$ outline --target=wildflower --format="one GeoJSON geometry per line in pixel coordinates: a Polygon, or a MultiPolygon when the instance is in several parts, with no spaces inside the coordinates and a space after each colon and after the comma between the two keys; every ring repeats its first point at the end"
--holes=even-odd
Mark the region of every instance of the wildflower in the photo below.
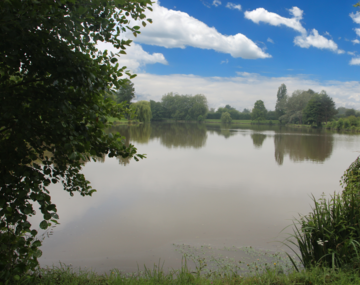
{"type": "Polygon", "coordinates": [[[276,263],[273,264],[276,266],[276,263]]]}

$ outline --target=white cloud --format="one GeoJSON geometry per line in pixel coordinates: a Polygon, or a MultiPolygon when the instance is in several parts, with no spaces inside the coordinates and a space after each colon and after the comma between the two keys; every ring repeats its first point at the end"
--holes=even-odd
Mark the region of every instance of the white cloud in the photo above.
{"type": "MultiPolygon", "coordinates": [[[[127,54],[126,55],[122,55],[118,58],[118,62],[120,67],[125,66],[133,72],[137,72],[141,71],[141,68],[148,64],[152,64],[159,63],[167,65],[168,63],[163,54],[157,53],[150,54],[143,50],[143,49],[140,45],[133,42],[129,47],[125,50],[127,54]]],[[[113,47],[112,44],[107,44],[99,42],[97,46],[101,51],[106,49],[114,53],[119,51],[113,47]]]]}
{"type": "Polygon", "coordinates": [[[249,19],[256,23],[263,22],[275,26],[279,26],[283,25],[293,29],[303,34],[306,34],[306,31],[301,24],[300,21],[302,18],[303,11],[296,7],[291,8],[293,9],[289,9],[290,14],[292,14],[294,18],[286,18],[279,15],[275,13],[269,12],[263,8],[258,8],[252,11],[245,11],[245,18],[249,19]]]}
{"type": "Polygon", "coordinates": [[[127,37],[132,39],[137,42],[152,45],[162,46],[168,48],[184,48],[188,46],[204,49],[209,49],[224,53],[230,54],[235,58],[239,57],[247,59],[268,58],[272,56],[266,53],[251,40],[241,33],[229,36],[220,34],[214,27],[210,27],[186,13],[179,11],[170,10],[161,6],[157,3],[153,3],[153,11],[146,16],[153,19],[153,24],[150,24],[141,30],[141,34],[135,38],[129,33],[126,34],[127,37]]]}
{"type": "Polygon", "coordinates": [[[352,65],[360,65],[360,57],[356,57],[358,58],[352,58],[349,64],[352,65]]]}
{"type": "Polygon", "coordinates": [[[351,41],[355,44],[360,44],[360,41],[357,39],[355,39],[351,41]]]}
{"type": "Polygon", "coordinates": [[[240,11],[242,10],[242,8],[240,4],[236,4],[229,2],[228,2],[226,6],[226,8],[232,9],[236,9],[240,11]]]}
{"type": "Polygon", "coordinates": [[[315,91],[325,90],[334,100],[337,106],[350,106],[360,109],[360,81],[354,81],[350,82],[330,81],[321,83],[304,76],[278,77],[268,77],[253,73],[243,72],[234,77],[204,77],[192,75],[184,75],[180,74],[163,76],[159,75],[145,74],[140,74],[133,80],[136,88],[137,94],[141,95],[144,100],[150,100],[160,101],[162,96],[169,92],[177,92],[180,94],[203,94],[207,97],[210,107],[216,107],[222,104],[229,104],[240,110],[244,108],[252,108],[256,100],[263,100],[268,110],[274,110],[276,102],[276,91],[281,84],[285,83],[290,94],[297,89],[306,90],[310,88],[315,91]]]}
{"type": "Polygon", "coordinates": [[[349,15],[353,20],[355,23],[360,24],[360,13],[359,11],[355,13],[350,13],[349,15]]]}
{"type": "Polygon", "coordinates": [[[352,55],[354,56],[356,53],[357,52],[352,52],[348,51],[347,54],[352,55]]]}
{"type": "Polygon", "coordinates": [[[294,39],[294,43],[299,46],[303,48],[308,48],[311,46],[321,49],[329,49],[337,53],[338,49],[338,48],[337,44],[333,41],[328,39],[323,36],[319,35],[318,31],[314,28],[311,33],[308,35],[304,35],[298,36],[294,39]]]}
{"type": "Polygon", "coordinates": [[[226,60],[222,61],[221,60],[221,64],[225,64],[223,63],[227,64],[229,62],[227,58],[226,60]]]}
{"type": "Polygon", "coordinates": [[[360,28],[355,28],[355,31],[358,36],[360,36],[360,28]]]}
{"type": "Polygon", "coordinates": [[[219,0],[214,0],[212,4],[213,5],[216,7],[220,5],[221,5],[221,1],[219,0]]]}
{"type": "MultiPolygon", "coordinates": [[[[320,35],[316,29],[313,29],[309,35],[306,30],[299,21],[303,18],[303,11],[297,7],[294,7],[288,10],[293,17],[291,18],[286,18],[279,15],[275,13],[269,12],[263,8],[258,8],[252,11],[245,11],[245,18],[249,19],[258,24],[258,23],[263,22],[275,26],[279,26],[283,25],[293,29],[301,33],[300,36],[295,37],[294,41],[295,45],[297,45],[303,48],[309,48],[310,46],[321,49],[329,49],[339,54],[346,53],[342,50],[339,50],[337,44],[332,40],[326,38],[320,35]]],[[[330,35],[327,31],[324,35],[330,35]]],[[[359,31],[360,34],[360,28],[359,31]]]]}
{"type": "Polygon", "coordinates": [[[273,43],[274,45],[274,41],[270,38],[269,39],[268,37],[267,42],[273,43]]]}

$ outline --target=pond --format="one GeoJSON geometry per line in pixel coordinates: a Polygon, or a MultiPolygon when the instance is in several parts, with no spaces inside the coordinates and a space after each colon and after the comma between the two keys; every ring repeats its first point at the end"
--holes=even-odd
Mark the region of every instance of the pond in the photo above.
{"type": "MultiPolygon", "coordinates": [[[[42,266],[58,265],[59,261],[76,267],[91,268],[100,273],[115,268],[128,272],[135,271],[140,267],[164,261],[167,268],[180,268],[182,253],[178,250],[185,246],[214,248],[251,246],[259,250],[283,250],[280,242],[292,231],[291,227],[286,228],[298,214],[307,214],[311,209],[311,195],[320,198],[323,192],[326,196],[340,190],[339,181],[345,170],[360,153],[360,136],[351,134],[340,134],[310,129],[292,129],[276,126],[244,126],[238,125],[226,126],[207,124],[153,123],[148,125],[115,127],[110,131],[118,131],[137,147],[139,153],[146,154],[147,158],[138,162],[129,159],[101,158],[96,162],[88,162],[82,170],[97,191],[92,197],[70,196],[56,184],[51,189],[52,200],[57,206],[61,224],[53,229],[53,235],[44,239],[40,261],[42,266]]],[[[36,217],[32,221],[37,224],[41,219],[36,217]]]]}

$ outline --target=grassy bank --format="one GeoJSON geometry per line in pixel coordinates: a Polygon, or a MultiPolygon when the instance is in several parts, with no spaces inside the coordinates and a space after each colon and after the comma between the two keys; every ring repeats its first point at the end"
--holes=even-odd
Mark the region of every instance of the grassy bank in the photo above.
{"type": "Polygon", "coordinates": [[[81,285],[86,284],[178,284],[202,284],[206,285],[225,284],[245,284],[249,285],[256,284],[270,284],[274,285],[299,284],[309,285],[316,284],[360,284],[360,276],[358,271],[350,270],[347,271],[322,268],[315,268],[298,272],[292,271],[286,274],[276,268],[277,267],[248,275],[230,274],[221,274],[221,271],[218,275],[212,274],[204,275],[197,272],[191,272],[185,265],[181,269],[166,273],[156,265],[153,269],[144,268],[144,270],[131,274],[124,274],[117,270],[113,270],[108,274],[100,275],[93,272],[80,270],[76,271],[69,267],[63,266],[59,268],[43,269],[36,276],[19,282],[18,284],[40,284],[44,285],[57,284],[81,285]]]}

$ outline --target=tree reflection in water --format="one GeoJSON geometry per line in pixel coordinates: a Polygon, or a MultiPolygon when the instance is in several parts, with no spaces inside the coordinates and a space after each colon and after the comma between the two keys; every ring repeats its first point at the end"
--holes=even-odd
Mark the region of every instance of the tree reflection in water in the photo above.
{"type": "Polygon", "coordinates": [[[266,138],[266,135],[259,133],[255,133],[251,134],[251,137],[253,141],[253,143],[256,149],[257,148],[261,148],[263,143],[266,138]]]}
{"type": "Polygon", "coordinates": [[[274,138],[275,150],[275,159],[279,165],[283,165],[284,156],[289,154],[289,157],[292,161],[297,162],[308,160],[316,162],[323,162],[331,156],[333,148],[333,135],[310,135],[304,134],[292,133],[290,134],[275,134],[274,138]]]}

